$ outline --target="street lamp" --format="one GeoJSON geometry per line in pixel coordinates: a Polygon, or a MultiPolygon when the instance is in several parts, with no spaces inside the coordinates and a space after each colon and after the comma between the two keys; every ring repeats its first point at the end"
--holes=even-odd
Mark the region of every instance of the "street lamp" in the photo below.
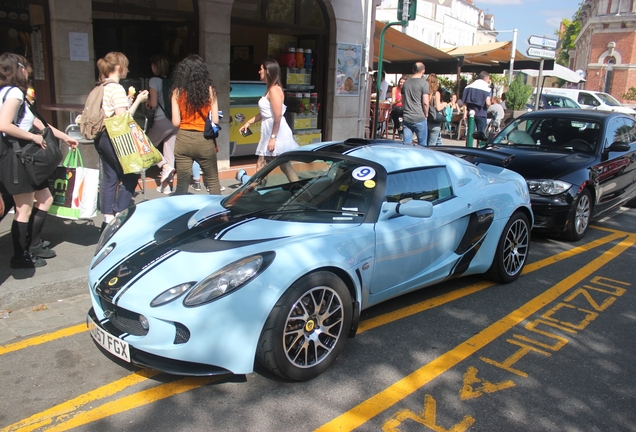
{"type": "Polygon", "coordinates": [[[516,52],[518,29],[511,30],[498,30],[488,31],[484,30],[483,33],[508,33],[513,32],[512,48],[510,58],[509,80],[508,84],[510,85],[513,79],[514,61],[516,52]]]}

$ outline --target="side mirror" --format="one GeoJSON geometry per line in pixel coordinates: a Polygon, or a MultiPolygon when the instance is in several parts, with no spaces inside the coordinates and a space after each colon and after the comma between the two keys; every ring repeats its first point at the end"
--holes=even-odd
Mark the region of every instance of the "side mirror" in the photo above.
{"type": "Polygon", "coordinates": [[[630,150],[630,146],[628,143],[622,142],[614,142],[605,150],[608,152],[625,152],[630,150]]]}
{"type": "Polygon", "coordinates": [[[398,203],[395,210],[399,214],[417,218],[428,218],[432,216],[433,210],[433,206],[432,202],[421,200],[410,199],[405,202],[398,203]]]}

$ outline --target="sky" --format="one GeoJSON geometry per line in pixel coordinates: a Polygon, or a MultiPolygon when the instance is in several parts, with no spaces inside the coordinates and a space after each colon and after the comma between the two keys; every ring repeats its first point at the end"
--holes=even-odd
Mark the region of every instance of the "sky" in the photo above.
{"type": "Polygon", "coordinates": [[[513,32],[502,32],[508,30],[518,29],[517,50],[525,55],[529,46],[527,40],[532,35],[556,39],[555,30],[558,30],[562,18],[572,19],[582,0],[474,0],[475,6],[485,11],[486,14],[493,14],[495,21],[495,29],[501,31],[497,37],[497,41],[507,41],[512,40],[513,32]]]}

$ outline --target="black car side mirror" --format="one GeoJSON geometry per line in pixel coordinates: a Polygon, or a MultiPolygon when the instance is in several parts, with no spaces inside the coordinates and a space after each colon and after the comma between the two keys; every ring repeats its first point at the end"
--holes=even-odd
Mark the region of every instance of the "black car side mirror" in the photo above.
{"type": "Polygon", "coordinates": [[[630,150],[630,145],[627,143],[618,141],[613,143],[605,150],[608,152],[625,152],[630,150]]]}

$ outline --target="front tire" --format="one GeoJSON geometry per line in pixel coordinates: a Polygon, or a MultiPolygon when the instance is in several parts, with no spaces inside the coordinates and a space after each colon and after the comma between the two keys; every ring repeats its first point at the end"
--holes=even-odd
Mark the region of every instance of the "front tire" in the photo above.
{"type": "Polygon", "coordinates": [[[347,287],[342,280],[330,272],[321,271],[304,276],[298,280],[284,293],[270,313],[260,337],[257,350],[257,359],[269,370],[288,380],[301,381],[312,379],[326,370],[335,360],[344,347],[351,323],[353,304],[347,287]]]}
{"type": "Polygon", "coordinates": [[[583,238],[587,231],[591,218],[593,205],[590,192],[586,189],[583,189],[576,198],[573,204],[568,217],[566,229],[562,236],[569,241],[577,241],[583,238]]]}
{"type": "Polygon", "coordinates": [[[509,283],[517,279],[520,275],[526,263],[529,250],[530,238],[530,226],[527,216],[520,211],[512,215],[505,227],[500,238],[492,265],[486,274],[487,278],[499,283],[509,283]]]}

